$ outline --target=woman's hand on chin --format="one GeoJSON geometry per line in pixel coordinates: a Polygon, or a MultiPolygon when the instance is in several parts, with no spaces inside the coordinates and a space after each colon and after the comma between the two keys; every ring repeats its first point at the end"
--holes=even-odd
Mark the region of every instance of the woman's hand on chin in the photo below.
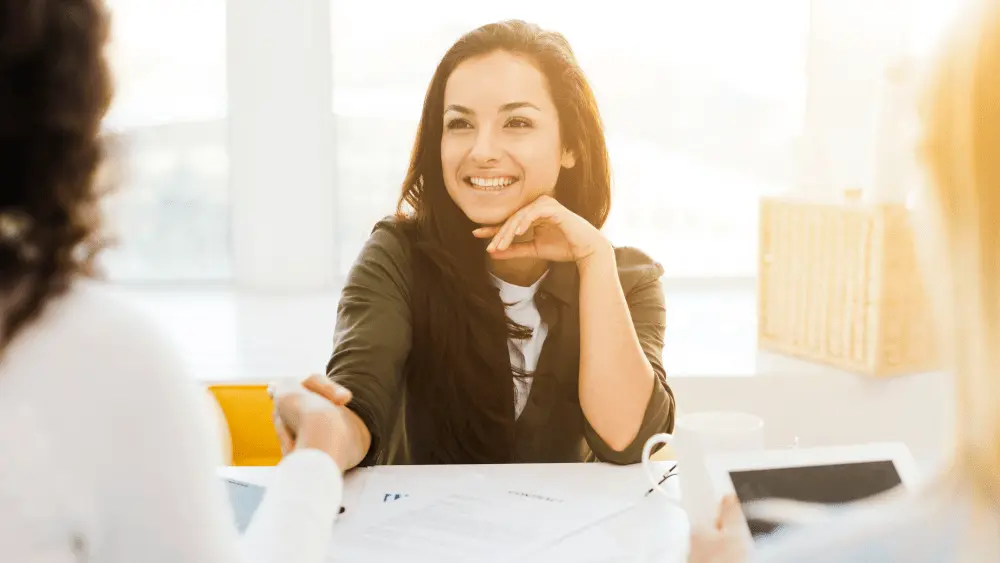
{"type": "Polygon", "coordinates": [[[565,207],[551,196],[543,195],[511,216],[503,225],[479,228],[473,231],[474,236],[482,239],[493,238],[487,248],[492,259],[501,260],[520,258],[534,258],[559,262],[575,262],[580,265],[594,256],[613,251],[611,245],[599,230],[588,222],[565,207]]]}

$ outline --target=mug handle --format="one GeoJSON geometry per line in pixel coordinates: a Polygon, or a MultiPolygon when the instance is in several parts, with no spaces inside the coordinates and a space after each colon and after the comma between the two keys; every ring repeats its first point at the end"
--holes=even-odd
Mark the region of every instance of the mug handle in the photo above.
{"type": "Polygon", "coordinates": [[[660,483],[662,476],[653,472],[652,464],[650,460],[652,449],[658,445],[671,445],[673,438],[672,434],[664,433],[660,433],[652,436],[646,441],[643,450],[641,460],[644,472],[648,479],[654,489],[662,494],[669,496],[667,492],[662,488],[660,483]]]}

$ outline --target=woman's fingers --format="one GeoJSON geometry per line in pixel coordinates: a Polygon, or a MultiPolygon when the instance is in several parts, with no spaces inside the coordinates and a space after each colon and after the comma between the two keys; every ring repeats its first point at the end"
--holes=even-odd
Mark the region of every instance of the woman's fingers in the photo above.
{"type": "MultiPolygon", "coordinates": [[[[508,250],[516,237],[523,235],[535,226],[545,224],[553,225],[555,229],[560,229],[558,216],[562,207],[558,205],[552,205],[549,198],[536,200],[531,206],[525,208],[511,220],[511,228],[504,240],[504,244],[498,245],[498,250],[508,250]]],[[[534,249],[526,250],[530,252],[534,249]]]]}
{"type": "Polygon", "coordinates": [[[288,429],[275,411],[273,418],[273,423],[278,439],[282,455],[285,456],[295,448],[295,442],[288,429]]]}
{"type": "Polygon", "coordinates": [[[491,258],[498,260],[506,260],[520,258],[533,258],[538,257],[537,247],[534,242],[530,241],[529,242],[515,243],[510,246],[505,250],[498,250],[491,253],[491,258]]]}
{"type": "Polygon", "coordinates": [[[557,217],[560,209],[565,209],[557,203],[554,205],[555,200],[546,196],[535,201],[530,207],[530,209],[526,208],[527,213],[518,220],[514,227],[514,233],[516,237],[524,234],[536,223],[542,221],[558,224],[557,217]]]}
{"type": "Polygon", "coordinates": [[[485,227],[481,227],[473,230],[473,235],[477,238],[486,239],[495,236],[499,231],[501,227],[495,226],[489,226],[485,227]]]}
{"type": "Polygon", "coordinates": [[[267,387],[267,392],[271,399],[276,402],[278,398],[294,394],[297,390],[301,390],[302,386],[300,382],[294,379],[288,378],[284,378],[271,382],[267,387]]]}
{"type": "Polygon", "coordinates": [[[519,220],[514,229],[514,236],[520,236],[525,234],[532,225],[534,221],[530,221],[523,219],[519,220]]]}
{"type": "Polygon", "coordinates": [[[319,394],[331,402],[338,405],[346,405],[352,398],[352,394],[350,390],[330,380],[328,377],[316,374],[315,373],[302,382],[302,386],[307,390],[319,394]]]}
{"type": "Polygon", "coordinates": [[[497,250],[503,250],[509,242],[507,242],[509,237],[511,236],[513,225],[524,213],[527,208],[526,208],[519,211],[507,219],[494,237],[487,249],[488,252],[493,252],[497,250]]]}
{"type": "Polygon", "coordinates": [[[515,237],[526,231],[535,221],[539,215],[539,209],[537,205],[533,204],[524,208],[510,218],[509,218],[495,239],[496,244],[492,251],[507,251],[514,242],[515,237]]]}
{"type": "Polygon", "coordinates": [[[716,522],[716,527],[721,530],[732,530],[742,525],[743,519],[740,505],[736,496],[732,495],[727,495],[721,502],[718,516],[716,522]]]}
{"type": "Polygon", "coordinates": [[[274,400],[279,395],[286,396],[290,395],[303,394],[310,392],[320,395],[332,403],[338,405],[345,405],[353,398],[350,390],[332,381],[327,377],[318,374],[314,374],[302,381],[298,381],[290,379],[285,379],[273,382],[268,387],[268,394],[274,400]]]}
{"type": "MultiPolygon", "coordinates": [[[[472,234],[478,238],[493,238],[486,250],[491,253],[498,251],[506,252],[514,242],[515,238],[525,234],[539,221],[548,221],[558,225],[558,214],[561,209],[565,209],[552,198],[547,196],[542,196],[510,217],[500,226],[488,226],[475,229],[472,234]]],[[[518,256],[522,256],[525,250],[518,250],[518,256]]]]}
{"type": "MultiPolygon", "coordinates": [[[[268,392],[272,399],[274,406],[272,420],[283,456],[294,450],[295,438],[294,434],[280,414],[284,411],[287,415],[291,404],[297,405],[303,391],[301,386],[294,380],[287,379],[271,383],[268,387],[268,392]]],[[[297,425],[297,420],[293,421],[297,425]]]]}
{"type": "Polygon", "coordinates": [[[267,388],[274,404],[273,422],[283,456],[295,448],[296,435],[306,412],[320,411],[346,405],[352,398],[351,392],[344,387],[331,381],[325,376],[314,374],[300,382],[290,378],[271,383],[267,388]]]}

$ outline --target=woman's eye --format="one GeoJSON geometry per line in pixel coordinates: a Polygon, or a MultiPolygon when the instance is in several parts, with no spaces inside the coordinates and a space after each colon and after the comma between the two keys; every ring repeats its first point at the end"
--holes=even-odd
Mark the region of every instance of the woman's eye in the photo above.
{"type": "Polygon", "coordinates": [[[465,119],[457,118],[451,120],[447,122],[446,127],[449,130],[464,129],[468,129],[472,127],[470,123],[465,119]]]}
{"type": "Polygon", "coordinates": [[[531,121],[527,119],[519,117],[514,117],[507,121],[506,126],[513,128],[530,128],[532,125],[531,121]]]}

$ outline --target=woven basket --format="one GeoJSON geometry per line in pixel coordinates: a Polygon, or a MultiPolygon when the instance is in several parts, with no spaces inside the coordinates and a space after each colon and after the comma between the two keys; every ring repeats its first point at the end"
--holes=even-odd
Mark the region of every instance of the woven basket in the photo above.
{"type": "Polygon", "coordinates": [[[873,376],[887,376],[928,371],[938,368],[928,301],[919,274],[908,210],[900,204],[817,203],[779,199],[761,200],[758,302],[758,334],[759,348],[829,364],[846,370],[873,376]]]}

